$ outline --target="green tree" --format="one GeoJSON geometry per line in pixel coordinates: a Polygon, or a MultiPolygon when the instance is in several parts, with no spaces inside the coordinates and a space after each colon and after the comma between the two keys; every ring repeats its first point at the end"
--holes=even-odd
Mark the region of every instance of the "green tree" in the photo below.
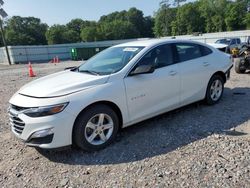
{"type": "Polygon", "coordinates": [[[48,26],[46,24],[42,23],[40,19],[32,17],[26,17],[14,16],[8,20],[6,24],[5,31],[6,36],[8,45],[40,45],[47,44],[45,34],[48,26]]]}
{"type": "Polygon", "coordinates": [[[244,23],[245,23],[247,29],[250,29],[250,13],[247,13],[244,19],[244,23]]]}
{"type": "Polygon", "coordinates": [[[85,21],[79,18],[76,19],[73,19],[68,23],[66,25],[67,28],[76,32],[79,33],[80,36],[81,30],[85,25],[85,21]]]}
{"type": "Polygon", "coordinates": [[[48,29],[46,33],[46,37],[48,42],[48,44],[61,44],[65,42],[64,39],[63,35],[65,30],[66,30],[66,27],[62,25],[54,25],[52,26],[48,29]]]}
{"type": "Polygon", "coordinates": [[[187,1],[188,0],[162,0],[160,3],[161,7],[163,5],[171,5],[177,7],[177,8],[180,7],[180,4],[187,1]]]}
{"type": "Polygon", "coordinates": [[[160,9],[156,12],[155,17],[154,33],[156,37],[164,36],[177,35],[182,28],[179,27],[181,27],[179,22],[180,22],[179,14],[177,14],[178,11],[181,3],[185,3],[187,1],[185,0],[162,0],[160,3],[160,9]]]}
{"type": "Polygon", "coordinates": [[[133,7],[134,8],[130,8],[128,12],[126,13],[127,17],[127,21],[131,24],[132,24],[135,30],[139,33],[139,37],[143,37],[145,32],[145,19],[142,11],[137,9],[133,7]]]}
{"type": "Polygon", "coordinates": [[[111,22],[105,22],[100,24],[99,27],[99,31],[102,36],[103,36],[103,40],[112,40],[125,39],[134,38],[138,38],[140,34],[139,33],[136,29],[133,24],[132,25],[129,21],[115,20],[111,22]]]}
{"type": "Polygon", "coordinates": [[[76,43],[81,41],[81,39],[78,33],[79,32],[77,32],[73,30],[68,30],[66,29],[63,33],[62,37],[64,41],[64,43],[76,43]]]}
{"type": "Polygon", "coordinates": [[[246,27],[246,23],[243,21],[245,17],[247,12],[246,9],[246,2],[242,1],[238,1],[240,2],[230,3],[227,5],[226,18],[225,20],[226,24],[226,29],[229,31],[245,29],[246,27]]]}
{"type": "Polygon", "coordinates": [[[154,32],[155,36],[159,37],[164,36],[170,36],[172,32],[173,23],[171,22],[174,22],[176,18],[176,9],[174,8],[170,8],[170,5],[162,4],[164,5],[161,5],[160,9],[156,12],[155,17],[154,32]]]}
{"type": "Polygon", "coordinates": [[[225,19],[227,10],[226,8],[229,3],[231,3],[231,1],[225,0],[201,0],[197,3],[199,3],[199,10],[201,14],[201,15],[205,21],[205,30],[207,33],[212,32],[219,32],[224,31],[226,30],[226,26],[225,19]]]}
{"type": "Polygon", "coordinates": [[[77,32],[73,30],[68,28],[67,26],[63,25],[53,25],[48,29],[46,33],[46,37],[48,42],[48,44],[58,44],[71,43],[80,42],[81,40],[77,32]]]}
{"type": "Polygon", "coordinates": [[[84,20],[78,18],[76,19],[72,19],[68,24],[67,22],[66,26],[69,31],[64,34],[69,36],[66,36],[66,38],[70,38],[72,41],[73,42],[80,42],[81,40],[81,36],[80,38],[81,33],[81,29],[84,27],[85,27],[86,24],[84,20]]]}
{"type": "Polygon", "coordinates": [[[187,3],[179,8],[177,12],[177,16],[176,24],[178,25],[176,34],[191,34],[195,32],[204,32],[204,21],[201,16],[199,10],[198,12],[198,7],[196,3],[187,3]]]}
{"type": "Polygon", "coordinates": [[[89,26],[82,28],[81,33],[81,37],[82,41],[89,42],[93,41],[97,41],[98,40],[98,36],[97,27],[94,25],[90,26],[89,26]]]}
{"type": "Polygon", "coordinates": [[[154,32],[153,30],[155,22],[154,23],[154,18],[150,17],[152,16],[146,16],[148,17],[144,17],[144,31],[142,32],[142,36],[140,37],[154,37],[154,32]]]}
{"type": "Polygon", "coordinates": [[[81,31],[81,39],[84,41],[90,41],[109,40],[124,39],[144,37],[150,37],[154,36],[152,28],[153,28],[154,21],[153,18],[149,17],[144,17],[143,12],[135,8],[132,8],[127,11],[123,11],[119,12],[117,11],[107,15],[102,16],[98,22],[94,24],[95,23],[92,23],[88,26],[82,28],[81,31]]]}

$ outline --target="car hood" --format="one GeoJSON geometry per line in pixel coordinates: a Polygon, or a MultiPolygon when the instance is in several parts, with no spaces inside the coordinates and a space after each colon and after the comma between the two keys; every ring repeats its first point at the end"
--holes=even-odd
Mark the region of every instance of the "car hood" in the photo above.
{"type": "Polygon", "coordinates": [[[22,87],[18,92],[19,94],[32,97],[42,98],[46,98],[63,96],[77,92],[83,90],[99,85],[104,84],[108,81],[109,75],[103,76],[92,75],[87,73],[83,73],[75,72],[68,70],[49,75],[31,82],[22,87]]]}

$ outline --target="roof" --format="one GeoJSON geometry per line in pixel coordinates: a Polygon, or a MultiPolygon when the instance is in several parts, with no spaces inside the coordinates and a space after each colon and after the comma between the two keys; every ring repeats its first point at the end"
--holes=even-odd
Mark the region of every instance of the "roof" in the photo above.
{"type": "Polygon", "coordinates": [[[138,40],[134,41],[121,44],[117,45],[118,46],[149,46],[160,43],[160,42],[169,41],[171,40],[167,39],[169,40],[163,39],[146,39],[141,40],[138,40]]]}
{"type": "Polygon", "coordinates": [[[137,47],[141,46],[145,47],[152,46],[163,43],[168,42],[185,42],[200,43],[198,42],[189,40],[179,39],[149,39],[145,40],[138,40],[130,42],[117,45],[117,47],[130,46],[139,46],[137,47]]]}

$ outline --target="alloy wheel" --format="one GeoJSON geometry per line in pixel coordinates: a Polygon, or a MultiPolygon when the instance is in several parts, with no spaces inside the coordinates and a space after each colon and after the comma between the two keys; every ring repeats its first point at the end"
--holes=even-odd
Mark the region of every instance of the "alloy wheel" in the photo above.
{"type": "Polygon", "coordinates": [[[221,80],[217,79],[216,81],[215,79],[211,86],[210,91],[210,95],[212,100],[215,101],[219,100],[222,94],[223,90],[223,82],[222,84],[221,80]]]}
{"type": "Polygon", "coordinates": [[[84,135],[86,139],[90,144],[95,145],[99,145],[103,144],[109,140],[109,139],[112,135],[114,128],[114,123],[112,119],[109,115],[102,113],[100,114],[98,114],[89,119],[85,128],[84,135]]]}

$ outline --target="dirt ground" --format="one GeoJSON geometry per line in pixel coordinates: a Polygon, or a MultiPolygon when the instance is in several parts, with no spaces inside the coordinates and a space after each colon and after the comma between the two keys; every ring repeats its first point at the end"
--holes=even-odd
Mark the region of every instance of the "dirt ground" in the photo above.
{"type": "MultiPolygon", "coordinates": [[[[0,73],[1,79],[0,88],[0,187],[13,188],[27,187],[130,187],[228,187],[238,188],[250,187],[250,73],[239,75],[232,70],[231,80],[226,83],[223,99],[216,106],[207,106],[201,102],[190,105],[143,122],[122,130],[114,144],[101,151],[88,153],[74,149],[69,149],[61,151],[43,151],[28,147],[14,137],[10,131],[10,126],[7,111],[9,99],[22,85],[37,78],[28,78],[27,73],[27,65],[20,65],[6,66],[0,65],[0,73]]],[[[80,62],[65,62],[58,64],[34,64],[33,68],[38,77],[62,70],[66,67],[76,66],[80,62]]]]}

